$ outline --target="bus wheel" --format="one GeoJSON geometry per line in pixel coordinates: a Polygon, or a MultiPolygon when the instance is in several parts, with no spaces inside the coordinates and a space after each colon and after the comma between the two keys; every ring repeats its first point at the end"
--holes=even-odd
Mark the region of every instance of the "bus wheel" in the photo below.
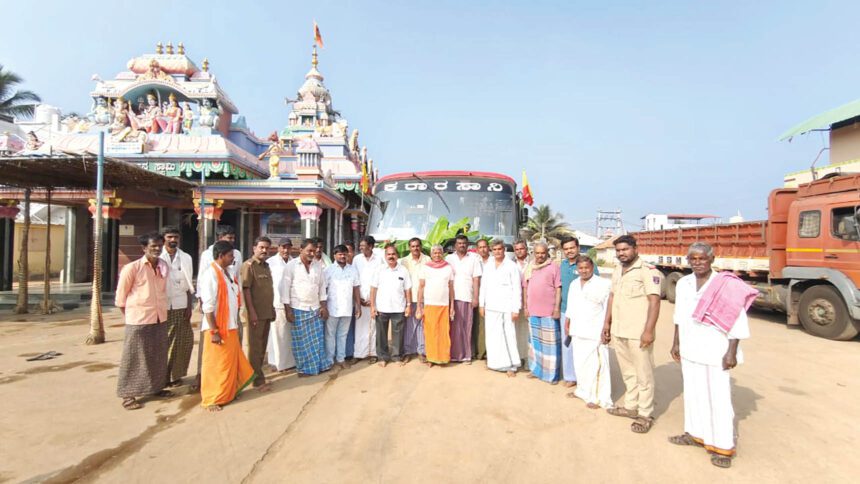
{"type": "Polygon", "coordinates": [[[827,285],[815,285],[803,292],[799,302],[798,316],[802,325],[807,332],[816,336],[834,340],[850,340],[859,333],[852,322],[845,304],[840,294],[834,287],[827,285]]]}
{"type": "Polygon", "coordinates": [[[679,272],[670,272],[666,277],[666,298],[669,302],[674,303],[676,298],[676,286],[679,279],[683,277],[683,274],[679,272]]]}

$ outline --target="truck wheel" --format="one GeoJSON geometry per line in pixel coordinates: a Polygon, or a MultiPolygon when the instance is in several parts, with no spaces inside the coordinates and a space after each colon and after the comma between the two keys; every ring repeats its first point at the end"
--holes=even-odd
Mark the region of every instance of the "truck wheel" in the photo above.
{"type": "Polygon", "coordinates": [[[834,340],[850,340],[859,333],[852,322],[845,304],[840,294],[834,287],[827,285],[815,285],[803,292],[799,302],[798,316],[802,325],[807,332],[816,336],[834,340]]]}
{"type": "Polygon", "coordinates": [[[683,277],[683,274],[679,272],[672,272],[665,278],[666,282],[666,298],[670,303],[675,303],[676,295],[676,286],[679,279],[683,277]]]}

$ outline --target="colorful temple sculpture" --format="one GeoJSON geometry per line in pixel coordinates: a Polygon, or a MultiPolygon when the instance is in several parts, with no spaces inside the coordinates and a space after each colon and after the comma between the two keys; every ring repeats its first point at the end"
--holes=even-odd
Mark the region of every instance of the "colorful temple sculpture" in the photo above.
{"type": "MultiPolygon", "coordinates": [[[[99,149],[99,132],[105,132],[105,157],[128,162],[167,177],[181,178],[194,183],[184,196],[154,198],[144,190],[106,190],[105,206],[109,207],[106,237],[108,275],[104,278],[107,290],[113,289],[120,266],[139,256],[136,237],[165,225],[178,225],[183,231],[182,249],[196,256],[212,242],[217,224],[230,224],[236,229],[239,249],[247,253],[254,238],[262,234],[275,238],[323,237],[327,251],[342,240],[355,240],[363,234],[369,198],[362,190],[362,173],[374,174],[365,146],[360,148],[357,134],[333,107],[331,95],[318,68],[318,54],[314,47],[311,66],[294,100],[287,97],[286,126],[262,140],[254,134],[212,72],[207,58],[199,66],[187,55],[184,44],[158,43],[155,52],[132,58],[124,70],[108,81],[93,75],[92,107],[86,115],[62,117],[60,109],[45,105],[38,106],[35,118],[16,123],[19,129],[15,139],[4,138],[11,149],[0,156],[48,157],[57,155],[95,156],[99,149]],[[21,133],[31,133],[34,140],[19,140],[21,133]]],[[[64,282],[87,282],[91,276],[92,223],[89,219],[95,203],[95,190],[52,190],[52,204],[64,206],[67,213],[64,282]]],[[[23,199],[23,189],[0,186],[0,199],[9,206],[23,199]]],[[[43,203],[46,194],[34,189],[31,199],[43,203]]],[[[12,242],[0,245],[3,251],[12,252],[12,242]]],[[[11,281],[1,281],[0,290],[11,288],[11,281]]]]}

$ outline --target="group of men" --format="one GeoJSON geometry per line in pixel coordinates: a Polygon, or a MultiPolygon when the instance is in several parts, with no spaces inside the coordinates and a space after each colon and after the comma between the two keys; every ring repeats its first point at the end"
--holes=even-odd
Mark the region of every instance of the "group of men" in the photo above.
{"type": "MultiPolygon", "coordinates": [[[[218,411],[248,385],[269,391],[264,372],[265,359],[280,372],[294,366],[300,376],[315,375],[365,358],[383,367],[394,361],[406,365],[415,356],[428,366],[459,362],[468,364],[486,357],[488,368],[513,376],[527,364],[528,377],[573,388],[568,396],[583,399],[589,409],[605,408],[611,415],[633,419],[631,431],[646,434],[654,424],[654,373],[653,346],[660,305],[661,273],[640,259],[633,236],[620,236],[614,243],[619,264],[610,280],[600,277],[590,257],[580,254],[577,238],[562,239],[563,261],[552,264],[546,243],[534,243],[532,258],[524,241],[514,242],[514,259],[508,258],[503,240],[479,240],[471,253],[466,235],[456,237],[453,253],[446,256],[443,246],[431,246],[428,255],[420,238],[409,240],[409,253],[401,259],[393,243],[379,250],[372,236],[362,238],[357,254],[350,243],[335,246],[332,259],[322,253],[321,240],[304,239],[295,258],[290,239],[279,240],[277,254],[270,256],[271,239],[257,237],[251,258],[243,263],[241,253],[232,246],[236,236],[230,226],[219,226],[218,241],[202,253],[195,290],[190,256],[179,249],[179,230],[173,227],[139,237],[144,257],[123,267],[115,301],[126,317],[126,333],[117,391],[127,409],[141,408],[141,396],[171,397],[166,387],[179,384],[187,373],[194,337],[189,317],[196,298],[202,311],[197,380],[205,409],[218,411]],[[611,397],[608,345],[615,351],[626,389],[623,399],[615,406],[611,397]],[[241,349],[243,319],[247,326],[247,358],[241,349]]],[[[728,371],[737,364],[737,341],[749,335],[744,307],[731,333],[700,329],[692,315],[701,292],[712,276],[713,251],[704,244],[694,244],[688,257],[694,273],[679,281],[675,316],[676,334],[671,357],[683,362],[684,385],[692,395],[685,394],[686,433],[669,439],[677,445],[702,445],[712,453],[715,466],[727,467],[735,450],[728,371]]]]}

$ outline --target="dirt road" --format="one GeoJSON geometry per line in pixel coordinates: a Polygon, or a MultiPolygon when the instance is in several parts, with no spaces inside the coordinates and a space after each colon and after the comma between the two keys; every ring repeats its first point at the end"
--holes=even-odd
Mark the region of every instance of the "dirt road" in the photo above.
{"type": "MultiPolygon", "coordinates": [[[[199,409],[199,395],[182,395],[171,400],[146,402],[144,410],[125,412],[114,392],[123,330],[116,312],[108,318],[108,343],[97,346],[84,346],[88,320],[86,310],[46,317],[0,315],[0,403],[0,482],[262,482],[531,482],[612,481],[757,482],[850,481],[856,472],[859,429],[854,403],[860,396],[860,341],[832,342],[784,327],[779,316],[754,311],[751,318],[752,339],[742,344],[747,362],[734,370],[734,399],[739,431],[739,455],[730,471],[713,468],[702,449],[673,447],[665,439],[683,430],[680,367],[669,359],[672,304],[663,303],[656,346],[657,424],[647,436],[630,433],[630,421],[587,409],[581,401],[565,398],[566,389],[517,376],[512,379],[485,369],[483,363],[429,369],[414,362],[402,368],[359,365],[339,373],[304,379],[291,375],[274,377],[274,391],[266,395],[251,391],[216,415],[199,409]],[[64,354],[50,361],[26,362],[26,356],[53,350],[64,354]]],[[[617,399],[622,390],[617,366],[613,366],[613,394],[617,399]]]]}

